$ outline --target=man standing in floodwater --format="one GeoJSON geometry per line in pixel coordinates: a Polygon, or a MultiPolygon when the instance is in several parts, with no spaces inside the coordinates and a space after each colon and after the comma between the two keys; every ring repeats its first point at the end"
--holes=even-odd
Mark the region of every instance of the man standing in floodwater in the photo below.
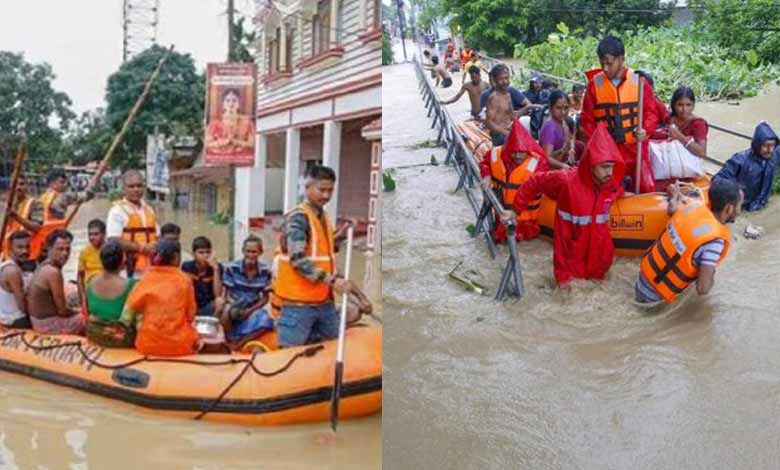
{"type": "Polygon", "coordinates": [[[715,176],[712,181],[722,179],[734,181],[742,186],[745,196],[742,208],[747,211],[754,211],[764,208],[767,204],[770,196],[776,168],[780,162],[780,147],[778,147],[778,137],[767,123],[761,122],[755,129],[750,149],[737,153],[731,157],[715,176]]]}
{"type": "MultiPolygon", "coordinates": [[[[609,230],[610,210],[612,203],[624,194],[621,183],[625,169],[621,155],[604,124],[597,127],[586,147],[578,167],[564,170],[549,171],[535,174],[521,187],[514,200],[514,210],[518,213],[526,210],[539,193],[557,201],[557,209],[554,222],[553,249],[554,274],[558,286],[564,286],[573,279],[603,279],[610,268],[613,260],[614,246],[609,230]]],[[[512,211],[507,211],[501,216],[506,221],[516,217],[512,211]]]]}
{"type": "Polygon", "coordinates": [[[668,210],[671,217],[665,231],[643,258],[638,279],[635,284],[635,294],[637,302],[645,304],[670,303],[695,280],[698,295],[706,295],[714,285],[714,276],[716,268],[725,257],[730,245],[730,234],[726,224],[733,223],[740,211],[743,195],[736,182],[725,179],[716,179],[709,188],[709,207],[702,201],[688,201],[683,199],[676,184],[668,187],[671,197],[668,210]]]}
{"type": "Polygon", "coordinates": [[[655,191],[655,184],[649,160],[647,137],[653,134],[658,123],[658,119],[652,86],[631,69],[625,66],[625,49],[621,40],[612,36],[607,36],[598,44],[597,53],[601,68],[586,72],[588,82],[579,122],[587,141],[593,135],[599,122],[606,122],[610,135],[616,144],[626,164],[629,176],[634,179],[638,147],[637,141],[641,143],[643,156],[641,164],[640,189],[642,193],[655,191]],[[643,83],[643,94],[642,128],[638,127],[639,119],[639,85],[641,79],[643,83]]]}
{"type": "Polygon", "coordinates": [[[464,84],[459,92],[455,96],[450,99],[445,101],[441,101],[441,104],[447,105],[457,102],[464,93],[468,93],[471,106],[470,114],[473,119],[479,119],[481,111],[480,104],[480,97],[483,92],[489,88],[489,85],[485,82],[481,80],[481,71],[479,67],[473,64],[468,71],[471,81],[464,84]]]}

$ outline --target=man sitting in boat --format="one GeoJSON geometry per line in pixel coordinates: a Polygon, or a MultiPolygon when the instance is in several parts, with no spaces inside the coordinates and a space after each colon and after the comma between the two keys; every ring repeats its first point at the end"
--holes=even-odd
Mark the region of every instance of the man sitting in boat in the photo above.
{"type": "Polygon", "coordinates": [[[150,259],[154,254],[159,231],[154,209],[144,202],[145,185],[143,176],[136,170],[128,170],[123,174],[122,179],[124,198],[114,203],[107,215],[107,237],[118,241],[125,251],[127,260],[126,269],[128,277],[134,276],[139,277],[150,264],[150,259]]]}
{"type": "Polygon", "coordinates": [[[770,196],[776,168],[780,162],[780,147],[778,147],[778,137],[767,123],[762,122],[755,129],[750,149],[737,153],[731,157],[715,176],[712,180],[724,179],[734,181],[741,185],[745,194],[742,210],[755,211],[764,208],[767,204],[770,196]]]}
{"type": "MultiPolygon", "coordinates": [[[[604,124],[600,124],[587,144],[578,167],[566,170],[541,172],[532,176],[518,191],[514,201],[514,208],[517,213],[521,213],[537,203],[539,192],[557,201],[557,210],[554,223],[553,248],[554,274],[558,285],[563,286],[574,278],[585,279],[603,279],[611,266],[613,260],[614,246],[609,230],[610,206],[625,193],[621,184],[625,169],[622,157],[604,124]]],[[[504,219],[515,217],[513,211],[506,211],[504,219]]]]}
{"type": "MultiPolygon", "coordinates": [[[[487,191],[494,190],[505,207],[511,208],[515,199],[515,195],[522,186],[535,173],[548,170],[548,158],[544,151],[518,120],[514,120],[510,134],[504,146],[494,147],[486,154],[480,165],[483,188],[487,191]]],[[[528,208],[518,214],[515,236],[517,240],[529,240],[538,236],[540,232],[538,223],[539,207],[541,195],[537,197],[528,208]]],[[[496,243],[504,243],[507,238],[507,231],[505,225],[497,219],[493,236],[496,243]]]]}
{"type": "Polygon", "coordinates": [[[160,239],[167,239],[175,241],[180,243],[181,231],[181,227],[174,223],[168,222],[163,225],[160,229],[160,239]]]}
{"type": "Polygon", "coordinates": [[[338,239],[342,238],[347,225],[334,234],[334,227],[324,210],[325,205],[331,200],[336,182],[336,174],[330,167],[314,166],[307,173],[305,183],[305,201],[285,215],[280,253],[274,259],[273,293],[281,301],[281,315],[277,322],[279,345],[285,347],[300,345],[315,339],[324,340],[336,338],[339,332],[339,315],[334,304],[334,292],[345,295],[350,289],[350,283],[336,274],[335,253],[338,239]]]}
{"type": "Polygon", "coordinates": [[[666,230],[643,258],[638,278],[635,284],[635,294],[637,302],[644,304],[670,303],[695,280],[698,295],[706,295],[714,285],[714,275],[717,267],[727,254],[729,247],[730,234],[726,224],[734,222],[740,211],[742,194],[736,182],[725,179],[712,181],[709,191],[710,208],[700,201],[687,201],[683,199],[676,184],[669,186],[670,199],[668,211],[671,217],[666,230]]]}
{"type": "Polygon", "coordinates": [[[25,297],[25,290],[28,283],[22,270],[22,266],[28,261],[30,238],[30,233],[23,230],[15,230],[9,238],[10,252],[10,258],[0,263],[0,324],[12,328],[31,328],[31,324],[27,312],[25,297]]]}
{"type": "Polygon", "coordinates": [[[128,327],[136,327],[135,348],[143,354],[159,356],[176,356],[193,354],[196,350],[198,338],[193,322],[197,310],[193,285],[189,277],[179,269],[181,255],[179,242],[170,240],[161,240],[157,246],[153,264],[147,268],[146,272],[132,290],[126,302],[120,321],[128,327]]]}
{"type": "MultiPolygon", "coordinates": [[[[11,254],[9,239],[12,234],[19,230],[26,230],[31,240],[40,230],[43,223],[43,211],[42,206],[38,200],[27,193],[25,176],[20,175],[18,181],[16,194],[14,202],[15,206],[9,215],[9,220],[6,233],[8,234],[3,247],[3,255],[10,258],[11,254]]],[[[33,256],[34,259],[39,253],[44,240],[40,240],[33,256]]],[[[36,242],[37,240],[41,237],[36,237],[36,242]]]]}
{"type": "Polygon", "coordinates": [[[243,258],[225,265],[222,281],[224,292],[223,302],[225,306],[221,319],[228,343],[239,344],[264,332],[272,330],[274,326],[273,320],[264,308],[268,300],[267,292],[270,288],[272,277],[270,267],[260,259],[263,252],[262,240],[255,236],[251,235],[243,241],[242,250],[243,258]]]}
{"type": "Polygon", "coordinates": [[[82,334],[85,327],[84,317],[80,312],[78,302],[69,302],[66,298],[62,269],[69,259],[73,237],[69,231],[58,229],[50,233],[46,241],[45,248],[46,258],[38,268],[31,279],[26,298],[33,329],[37,332],[45,334],[82,334]]]}
{"type": "Polygon", "coordinates": [[[489,85],[485,82],[481,80],[481,72],[478,66],[471,66],[468,71],[471,81],[463,85],[461,89],[455,96],[448,100],[439,102],[444,105],[456,103],[464,93],[468,93],[471,106],[470,112],[473,119],[479,119],[481,111],[480,104],[480,97],[483,92],[489,88],[489,85]]]}
{"type": "Polygon", "coordinates": [[[641,165],[640,192],[653,192],[655,187],[653,175],[649,162],[647,143],[646,138],[654,132],[658,122],[653,91],[649,83],[644,83],[643,94],[642,128],[638,128],[639,108],[639,75],[625,66],[625,51],[623,43],[616,37],[608,36],[599,43],[597,52],[601,68],[586,72],[588,83],[580,116],[580,124],[587,140],[593,135],[599,122],[606,122],[611,137],[617,145],[625,163],[630,177],[634,179],[637,150],[637,142],[641,142],[643,155],[641,165]]]}
{"type": "Polygon", "coordinates": [[[491,140],[494,146],[503,145],[509,133],[513,120],[532,109],[542,107],[533,104],[520,92],[516,90],[512,92],[509,85],[510,79],[508,66],[502,64],[497,64],[490,70],[490,76],[494,89],[484,92],[482,96],[487,96],[485,103],[486,110],[486,119],[485,123],[490,132],[491,140]]]}

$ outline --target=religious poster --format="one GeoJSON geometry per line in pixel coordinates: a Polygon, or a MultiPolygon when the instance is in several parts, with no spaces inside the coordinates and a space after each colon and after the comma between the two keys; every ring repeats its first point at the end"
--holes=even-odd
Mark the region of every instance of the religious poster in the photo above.
{"type": "Polygon", "coordinates": [[[233,63],[207,64],[206,124],[205,141],[205,163],[216,165],[251,166],[254,162],[255,146],[255,128],[256,70],[255,64],[233,63]]]}
{"type": "Polygon", "coordinates": [[[147,188],[153,192],[169,194],[169,163],[171,152],[166,143],[165,135],[160,134],[158,135],[147,135],[146,173],[147,188]]]}

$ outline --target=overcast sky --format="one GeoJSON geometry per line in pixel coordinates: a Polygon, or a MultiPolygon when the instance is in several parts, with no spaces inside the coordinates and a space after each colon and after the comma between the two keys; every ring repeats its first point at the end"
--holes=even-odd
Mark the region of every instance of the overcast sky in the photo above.
{"type": "MultiPolygon", "coordinates": [[[[55,89],[66,92],[73,101],[73,108],[77,113],[103,105],[107,77],[119,68],[122,58],[123,31],[122,26],[122,0],[1,0],[3,4],[0,16],[0,50],[24,53],[26,60],[35,63],[46,61],[51,64],[56,75],[55,89]]],[[[164,46],[174,44],[177,51],[191,53],[200,71],[207,63],[224,61],[227,49],[226,0],[160,0],[160,13],[158,29],[158,43],[164,46]]],[[[252,0],[236,0],[236,6],[242,11],[251,13],[252,0]]]]}

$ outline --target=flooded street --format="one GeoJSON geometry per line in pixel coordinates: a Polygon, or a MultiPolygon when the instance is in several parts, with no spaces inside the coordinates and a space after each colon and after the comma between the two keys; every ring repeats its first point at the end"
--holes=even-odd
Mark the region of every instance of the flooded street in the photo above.
{"type": "MultiPolygon", "coordinates": [[[[717,270],[715,287],[708,297],[690,297],[672,309],[653,316],[644,315],[631,304],[639,259],[617,259],[604,283],[581,282],[568,291],[553,289],[551,244],[543,239],[519,244],[526,291],[523,300],[492,301],[508,251],[502,247],[496,260],[490,260],[484,240],[470,238],[465,228],[475,219],[464,194],[452,194],[458,179],[454,169],[441,165],[396,169],[396,192],[384,194],[383,283],[387,329],[384,337],[385,399],[384,457],[388,468],[472,469],[481,468],[578,469],[734,468],[741,469],[776,468],[780,457],[777,416],[780,369],[780,346],[778,342],[780,291],[775,286],[780,272],[780,199],[773,197],[767,210],[742,217],[732,227],[732,245],[726,261],[717,270]],[[462,260],[466,268],[477,271],[490,291],[482,298],[449,281],[446,274],[462,260]],[[755,242],[740,236],[748,221],[766,228],[766,236],[755,242]]],[[[445,150],[413,147],[435,137],[419,94],[412,64],[383,67],[384,99],[384,168],[429,162],[432,154],[442,163],[445,150]]],[[[747,99],[738,107],[724,104],[700,105],[696,112],[718,124],[751,134],[756,122],[767,118],[774,127],[780,126],[780,95],[747,99]]],[[[712,130],[711,155],[722,159],[750,144],[739,139],[729,144],[712,130]]],[[[448,107],[455,117],[468,107],[465,99],[448,107]]],[[[458,91],[459,76],[442,97],[458,91]]]]}
{"type": "MultiPolygon", "coordinates": [[[[253,427],[161,417],[125,404],[5,372],[0,374],[0,469],[50,468],[99,469],[105,468],[280,469],[372,469],[381,467],[382,441],[382,414],[363,419],[341,421],[335,442],[328,442],[331,434],[329,423],[281,427],[253,427]]],[[[227,226],[211,224],[203,215],[159,210],[161,222],[172,221],[182,226],[182,248],[188,252],[191,239],[197,235],[206,235],[213,241],[220,261],[227,258],[227,226]]],[[[110,203],[104,199],[84,204],[73,224],[75,239],[74,249],[66,270],[66,279],[75,278],[78,252],[86,242],[86,223],[94,217],[104,218],[110,203]]],[[[352,270],[361,278],[364,268],[363,239],[357,239],[352,270]]],[[[267,229],[263,234],[265,249],[264,259],[269,262],[275,243],[275,232],[267,229]]]]}

